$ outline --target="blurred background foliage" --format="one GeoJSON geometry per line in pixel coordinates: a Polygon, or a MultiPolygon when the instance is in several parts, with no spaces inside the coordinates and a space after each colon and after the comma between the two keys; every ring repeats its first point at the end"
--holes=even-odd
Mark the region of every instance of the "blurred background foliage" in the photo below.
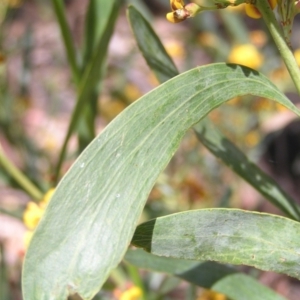
{"type": "MultiPolygon", "coordinates": [[[[42,215],[54,185],[54,170],[76,100],[76,79],[72,76],[53,8],[49,0],[1,0],[0,5],[0,146],[3,152],[31,181],[37,187],[36,200],[28,195],[13,177],[0,166],[0,300],[22,300],[20,279],[22,262],[30,236],[42,215]]],[[[204,13],[184,23],[174,24],[166,22],[165,15],[169,10],[169,0],[125,0],[108,51],[105,73],[95,105],[95,129],[97,134],[117,115],[131,103],[159,84],[138,50],[126,17],[126,6],[131,3],[140,9],[152,25],[181,72],[200,65],[223,61],[243,64],[261,71],[267,76],[297,105],[299,99],[283,63],[262,21],[247,17],[242,6],[236,8],[204,13]]],[[[212,207],[234,207],[279,213],[248,185],[207,151],[197,140],[194,133],[189,131],[168,167],[160,176],[150,195],[141,221],[183,210],[212,207]]],[[[281,184],[284,189],[299,202],[300,156],[300,124],[292,113],[272,101],[251,96],[233,99],[212,112],[210,117],[220,130],[281,184]]],[[[122,264],[112,275],[96,299],[172,299],[225,300],[225,296],[193,286],[182,281],[162,274],[139,271],[129,264],[122,264]]],[[[80,56],[87,33],[84,28],[88,0],[64,0],[67,18],[79,61],[84,68],[84,58],[80,56]]],[[[243,269],[289,299],[300,299],[299,283],[282,275],[245,268],[243,269]]],[[[84,147],[79,138],[72,137],[62,169],[64,174],[84,147]]],[[[296,19],[292,39],[296,58],[300,65],[300,45],[296,33],[300,24],[296,19]]]]}

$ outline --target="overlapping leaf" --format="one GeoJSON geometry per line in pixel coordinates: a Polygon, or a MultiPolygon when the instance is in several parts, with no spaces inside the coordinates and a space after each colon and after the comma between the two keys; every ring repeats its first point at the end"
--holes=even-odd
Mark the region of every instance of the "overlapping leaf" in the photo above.
{"type": "Polygon", "coordinates": [[[225,263],[250,265],[263,270],[279,272],[300,279],[300,241],[296,238],[300,233],[300,223],[286,218],[262,213],[250,212],[234,209],[220,209],[216,208],[191,211],[171,215],[155,219],[138,226],[132,242],[136,246],[141,247],[153,254],[161,256],[184,259],[217,261],[225,263]]]}
{"type": "Polygon", "coordinates": [[[116,267],[124,255],[132,237],[139,217],[149,194],[159,174],[165,167],[178,147],[185,132],[215,108],[231,98],[246,94],[252,94],[275,100],[300,115],[299,111],[290,102],[267,78],[255,71],[235,65],[217,64],[193,69],[168,81],[144,96],[121,113],[84,151],[61,181],[34,235],[25,259],[23,279],[24,300],[57,299],[66,299],[68,295],[77,293],[84,299],[91,299],[101,287],[112,269],[116,267]]]}

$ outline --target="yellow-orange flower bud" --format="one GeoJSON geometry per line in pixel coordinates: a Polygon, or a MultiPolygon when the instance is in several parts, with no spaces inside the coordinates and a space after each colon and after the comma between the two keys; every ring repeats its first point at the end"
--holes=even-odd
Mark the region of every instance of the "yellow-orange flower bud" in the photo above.
{"type": "Polygon", "coordinates": [[[177,11],[175,10],[181,9],[183,8],[185,4],[183,0],[170,0],[170,4],[172,11],[177,11]]]}
{"type": "MultiPolygon", "coordinates": [[[[248,4],[245,5],[245,11],[248,16],[252,18],[257,19],[261,17],[261,14],[255,5],[246,3],[248,4]]],[[[277,0],[268,0],[270,6],[273,10],[275,8],[277,4],[277,0]]]]}

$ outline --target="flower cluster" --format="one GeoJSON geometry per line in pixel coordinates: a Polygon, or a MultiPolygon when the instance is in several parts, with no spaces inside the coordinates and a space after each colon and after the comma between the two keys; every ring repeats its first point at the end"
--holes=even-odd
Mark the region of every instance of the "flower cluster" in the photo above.
{"type": "MultiPolygon", "coordinates": [[[[250,17],[255,18],[260,18],[261,14],[255,5],[255,0],[212,0],[212,6],[203,6],[198,2],[202,0],[195,1],[198,3],[194,3],[185,4],[183,0],[170,0],[170,4],[172,12],[169,12],[166,16],[167,20],[173,23],[178,23],[183,21],[189,18],[194,16],[203,11],[212,10],[223,9],[229,6],[237,6],[241,4],[246,4],[245,7],[246,14],[250,17]]],[[[277,4],[277,0],[268,0],[270,6],[273,10],[277,4]]]]}
{"type": "Polygon", "coordinates": [[[185,20],[188,18],[193,17],[198,13],[201,11],[201,7],[198,5],[194,3],[190,3],[186,5],[185,4],[183,0],[171,0],[170,3],[172,11],[166,15],[167,20],[173,23],[177,23],[185,20]]]}

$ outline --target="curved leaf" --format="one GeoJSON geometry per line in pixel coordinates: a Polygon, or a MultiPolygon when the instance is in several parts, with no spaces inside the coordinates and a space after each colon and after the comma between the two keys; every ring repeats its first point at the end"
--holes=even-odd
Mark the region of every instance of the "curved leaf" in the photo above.
{"type": "Polygon", "coordinates": [[[253,94],[275,100],[300,115],[299,111],[266,77],[251,69],[235,65],[221,63],[193,69],[170,80],[147,94],[131,105],[109,124],[103,132],[87,147],[64,177],[58,186],[38,227],[32,240],[25,259],[23,278],[23,292],[25,300],[44,299],[65,299],[69,293],[78,293],[83,299],[91,299],[101,287],[112,269],[116,267],[125,253],[134,232],[139,217],[149,194],[159,174],[166,166],[178,147],[185,132],[213,109],[232,98],[243,94],[253,94]]]}
{"type": "Polygon", "coordinates": [[[300,233],[300,223],[283,217],[261,213],[244,211],[236,209],[220,209],[216,208],[185,212],[155,219],[138,226],[132,241],[133,245],[141,247],[155,255],[185,259],[218,261],[224,263],[249,265],[264,270],[287,274],[300,280],[300,240],[296,238],[300,233]]]}
{"type": "Polygon", "coordinates": [[[284,300],[285,298],[277,294],[269,288],[264,286],[251,277],[241,273],[237,273],[237,271],[231,267],[214,262],[203,262],[163,257],[150,254],[140,249],[128,250],[125,256],[125,261],[138,267],[138,268],[145,269],[156,272],[162,272],[170,274],[197,285],[206,288],[211,289],[226,295],[232,300],[240,300],[242,294],[243,300],[284,300]]]}
{"type": "Polygon", "coordinates": [[[251,185],[289,217],[296,220],[300,220],[300,212],[299,207],[295,201],[284,191],[281,188],[273,179],[247,158],[245,154],[241,151],[229,140],[221,133],[216,128],[207,118],[194,126],[195,132],[198,138],[214,155],[220,159],[236,173],[251,185]]]}
{"type": "MultiPolygon", "coordinates": [[[[250,184],[271,202],[284,212],[288,216],[296,220],[300,220],[300,212],[299,207],[291,197],[284,192],[272,178],[262,171],[245,156],[243,152],[238,149],[232,142],[219,132],[209,119],[206,118],[193,127],[199,140],[215,155],[220,159],[235,172],[250,184]]],[[[129,5],[128,12],[128,17],[138,45],[149,66],[153,71],[160,82],[173,77],[178,74],[176,67],[149,23],[135,7],[129,5]],[[151,40],[151,47],[148,45],[151,40]]]]}
{"type": "Polygon", "coordinates": [[[152,71],[153,71],[160,82],[163,82],[177,75],[178,73],[177,69],[174,63],[167,53],[164,47],[156,35],[151,26],[148,22],[134,6],[129,6],[127,12],[127,13],[133,33],[137,41],[138,46],[146,61],[152,71]]]}

